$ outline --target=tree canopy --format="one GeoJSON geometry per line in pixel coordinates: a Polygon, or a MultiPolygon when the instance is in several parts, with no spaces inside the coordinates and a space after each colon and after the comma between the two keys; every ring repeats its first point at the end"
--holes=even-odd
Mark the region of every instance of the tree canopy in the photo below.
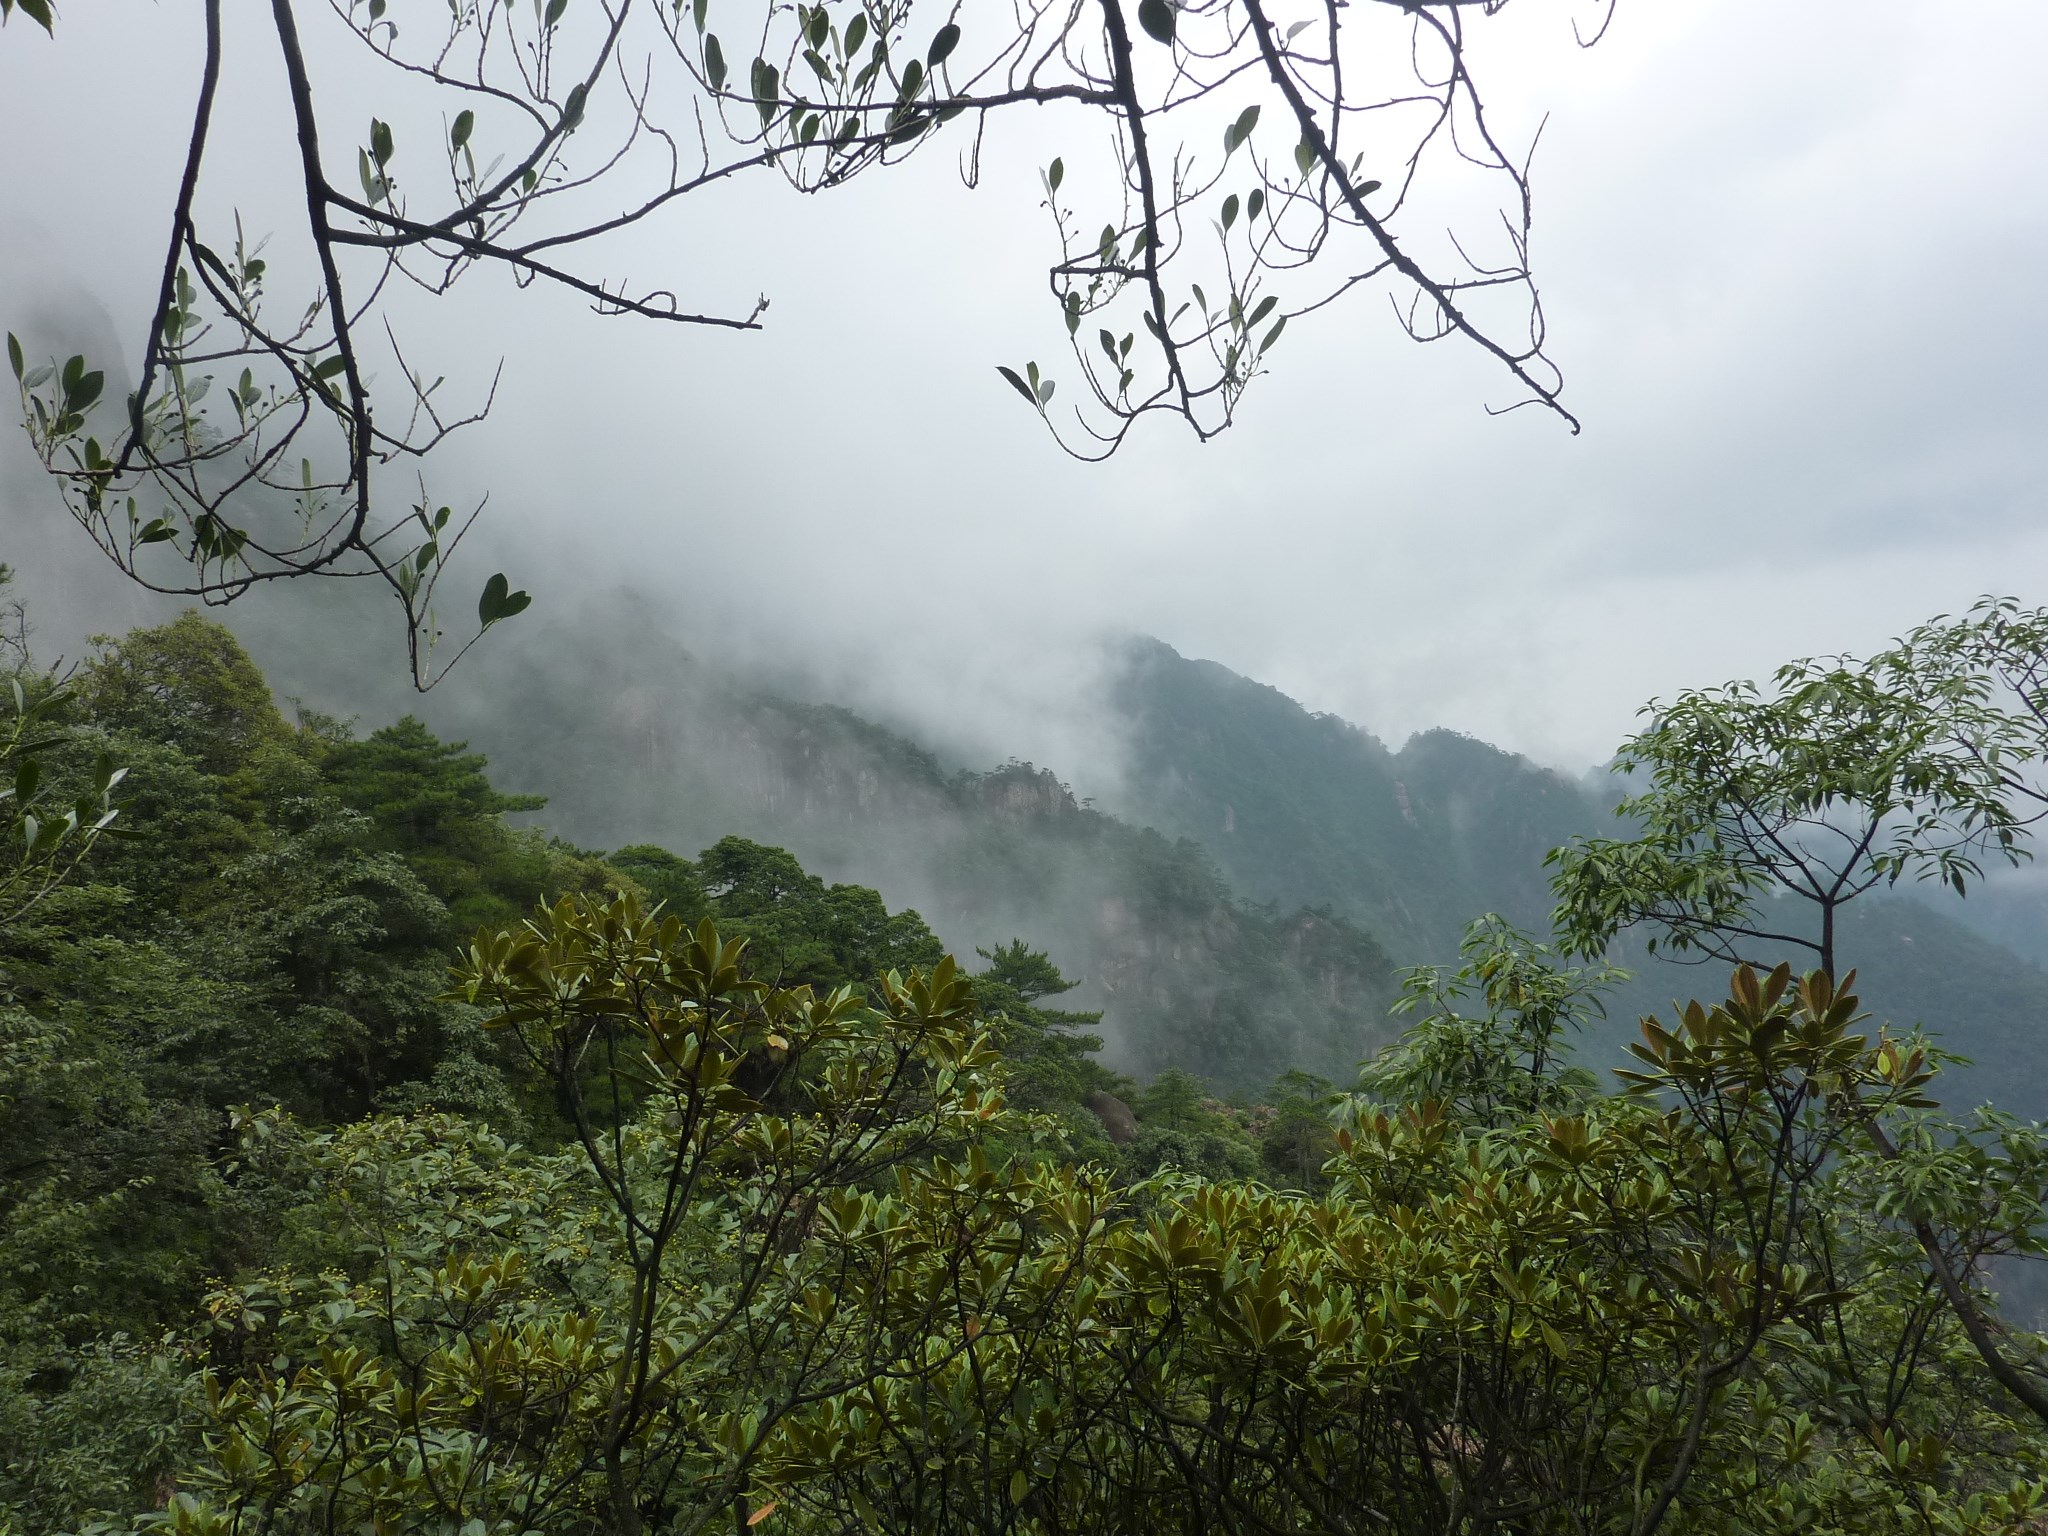
{"type": "MultiPolygon", "coordinates": [[[[1049,1007],[1073,988],[1050,955],[1015,937],[962,969],[916,913],[812,873],[785,850],[730,836],[691,858],[646,845],[603,856],[507,823],[529,800],[496,789],[484,759],[410,719],[365,736],[319,717],[287,721],[231,636],[198,618],[105,642],[68,687],[24,668],[21,698],[57,699],[33,740],[54,803],[108,804],[136,835],[79,841],[47,868],[33,837],[10,840],[5,869],[36,868],[39,896],[0,926],[0,1531],[537,1536],[688,1532],[1477,1532],[1619,1536],[2025,1536],[2048,1513],[2048,1346],[2000,1297],[2012,1265],[2048,1255],[2048,1131],[1992,1110],[1945,1111],[1941,1052],[1865,1012],[1853,975],[1735,965],[1709,997],[1643,1019],[1625,1072],[1604,1081],[1572,1049],[1614,976],[1493,918],[1474,923],[1460,964],[1411,973],[1408,1034],[1344,1088],[1295,1070],[1252,1099],[1172,1069],[1133,1085],[1097,1060],[1101,1015],[1049,1007]],[[1136,1134],[1111,1141],[1106,1102],[1129,1112],[1136,1134]]],[[[1940,714],[1958,761],[1994,766],[2021,816],[2034,784],[2018,673],[1979,674],[1940,714]]],[[[1901,644],[1936,679],[2025,616],[1993,609],[1901,644]]],[[[1955,867],[1937,817],[1931,877],[1955,867]]]]}
{"type": "Polygon", "coordinates": [[[2037,768],[2048,752],[2040,660],[2048,613],[1989,599],[1964,617],[1932,620],[1868,660],[1845,657],[1800,660],[1779,669],[1770,693],[1742,681],[1645,706],[1652,723],[1622,746],[1614,770],[1648,782],[1614,809],[1635,831],[1623,838],[1578,838],[1551,854],[1559,931],[1580,952],[1597,955],[1623,930],[1648,928],[1650,945],[1727,961],[1799,950],[1830,972],[1838,967],[1836,924],[1841,907],[1874,889],[1907,880],[1933,883],[1963,894],[1992,867],[2030,858],[2027,842],[2046,806],[2037,768]]]}

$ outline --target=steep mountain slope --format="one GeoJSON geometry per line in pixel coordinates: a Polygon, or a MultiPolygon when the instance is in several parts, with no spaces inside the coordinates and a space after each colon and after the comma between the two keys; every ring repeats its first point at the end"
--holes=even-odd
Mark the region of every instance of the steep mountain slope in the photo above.
{"type": "MultiPolygon", "coordinates": [[[[1289,1065],[1347,1078],[1355,1061],[1398,1031],[1385,1014],[1400,966],[1452,957],[1466,922],[1490,910],[1540,933],[1551,907],[1543,853],[1574,835],[1610,828],[1611,786],[1576,781],[1451,731],[1424,732],[1394,751],[1354,724],[1308,711],[1275,689],[1147,639],[1122,646],[1102,706],[1123,737],[1119,762],[1072,765],[1117,788],[1105,813],[1078,802],[1053,773],[1020,763],[977,773],[868,718],[739,679],[666,638],[659,614],[626,599],[514,626],[426,699],[351,695],[318,676],[315,657],[274,646],[258,650],[285,690],[380,721],[417,707],[444,736],[473,741],[506,789],[549,796],[539,822],[586,847],[655,843],[689,855],[730,833],[788,848],[826,878],[877,887],[894,906],[914,906],[962,954],[1023,935],[1084,981],[1073,1006],[1103,1009],[1111,1064],[1141,1075],[1179,1064],[1235,1089],[1262,1085],[1289,1065]]],[[[1952,1094],[2048,1112],[2048,976],[1996,940],[2029,931],[2007,912],[2000,932],[1905,897],[1866,904],[1844,937],[1872,1011],[1901,1023],[1923,1023],[1983,1065],[1951,1083],[1952,1094]]],[[[1612,998],[1613,1023],[1587,1049],[1597,1060],[1616,1061],[1637,1015],[1722,985],[1714,968],[1673,965],[1621,954],[1637,975],[1612,998]]]]}
{"type": "MultiPolygon", "coordinates": [[[[792,700],[720,673],[662,635],[650,616],[616,612],[515,628],[446,687],[420,700],[349,701],[373,718],[417,708],[439,732],[489,754],[494,778],[510,790],[548,796],[537,822],[587,848],[653,843],[690,856],[730,833],[788,849],[819,875],[878,888],[893,907],[912,906],[963,956],[1023,936],[1082,982],[1065,1003],[1102,1011],[1109,1064],[1141,1076],[1178,1065],[1233,1090],[1259,1090],[1290,1066],[1348,1079],[1357,1061],[1396,1034],[1385,1013],[1395,991],[1394,966],[1374,938],[1350,919],[1288,901],[1273,907],[1242,901],[1202,847],[1082,805],[1051,771],[1016,762],[982,773],[951,765],[899,734],[842,708],[792,700]],[[593,645],[591,636],[626,625],[631,643],[593,645]]],[[[264,659],[288,677],[293,657],[276,651],[264,659]]]]}
{"type": "Polygon", "coordinates": [[[1546,850],[1595,825],[1596,811],[1580,787],[1517,756],[1445,730],[1416,735],[1398,753],[1336,716],[1311,713],[1278,691],[1209,662],[1187,659],[1156,639],[1127,643],[1111,694],[1129,742],[1119,809],[1132,818],[1205,843],[1234,883],[1265,900],[1326,905],[1360,921],[1407,963],[1448,956],[1469,919],[1491,909],[1527,926],[1546,926],[1550,900],[1540,861],[1546,850]]]}
{"type": "MultiPolygon", "coordinates": [[[[1276,690],[1147,639],[1127,645],[1113,695],[1129,730],[1130,750],[1119,808],[1131,817],[1204,842],[1231,881],[1271,902],[1323,904],[1373,931],[1400,963],[1449,957],[1469,917],[1493,910],[1534,931],[1547,931],[1551,901],[1542,856],[1572,836],[1614,826],[1600,792],[1470,738],[1439,730],[1418,735],[1397,752],[1336,717],[1311,713],[1276,690]]],[[[1998,909],[2002,932],[1962,921],[1968,905],[1915,892],[1871,896],[1847,911],[1840,941],[1870,1012],[1901,1027],[1925,1025],[1946,1048],[1974,1059],[1944,1076],[1942,1096],[1959,1105],[1991,1100],[2020,1114],[2048,1114],[2048,974],[1996,939],[2029,932],[2017,899],[1998,909]]],[[[1676,964],[1632,948],[1615,956],[1635,974],[1611,996],[1609,1020],[1584,1047],[1594,1061],[1619,1062],[1639,1016],[1726,985],[1720,966],[1676,964]]]]}

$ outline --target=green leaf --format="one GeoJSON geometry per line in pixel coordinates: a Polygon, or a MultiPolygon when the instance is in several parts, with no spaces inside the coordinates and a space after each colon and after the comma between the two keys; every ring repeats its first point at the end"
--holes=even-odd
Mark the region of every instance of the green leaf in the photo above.
{"type": "Polygon", "coordinates": [[[704,49],[706,74],[713,91],[722,91],[726,75],[726,65],[718,38],[714,34],[706,36],[704,49]]]}
{"type": "Polygon", "coordinates": [[[1261,352],[1269,351],[1278,340],[1286,324],[1286,319],[1284,315],[1269,331],[1261,344],[1261,352]]]}
{"type": "Polygon", "coordinates": [[[859,52],[867,36],[868,26],[867,17],[864,10],[855,15],[847,26],[845,34],[845,49],[849,58],[859,52]]]}
{"type": "Polygon", "coordinates": [[[926,61],[929,68],[935,68],[947,59],[956,49],[961,37],[961,30],[957,24],[947,23],[934,37],[928,51],[926,61]]]}
{"type": "Polygon", "coordinates": [[[556,27],[566,10],[567,0],[549,0],[543,19],[543,27],[550,30],[556,27]]]}
{"type": "Polygon", "coordinates": [[[77,379],[68,383],[65,392],[65,409],[68,414],[86,411],[100,397],[104,384],[104,372],[95,370],[82,373],[77,379]]]}
{"type": "Polygon", "coordinates": [[[1258,303],[1252,311],[1247,321],[1247,327],[1256,326],[1268,315],[1277,304],[1277,297],[1269,295],[1258,303]]]}
{"type": "Polygon", "coordinates": [[[370,148],[372,157],[380,169],[387,165],[393,155],[394,145],[392,130],[386,122],[372,118],[370,132],[370,148]]]}
{"type": "Polygon", "coordinates": [[[904,69],[899,94],[899,99],[907,100],[917,95],[921,89],[925,78],[924,67],[914,58],[904,69]]]}
{"type": "Polygon", "coordinates": [[[525,610],[531,603],[530,595],[523,590],[511,591],[506,575],[501,572],[492,576],[487,582],[479,603],[478,612],[481,625],[485,628],[525,610]]]}
{"type": "Polygon", "coordinates": [[[1048,189],[1052,194],[1057,192],[1063,180],[1064,172],[1063,160],[1056,157],[1046,172],[1048,189]]]}
{"type": "Polygon", "coordinates": [[[1170,44],[1174,41],[1176,24],[1175,7],[1167,0],[1141,0],[1138,13],[1140,25],[1147,34],[1162,44],[1170,44]]]}
{"type": "Polygon", "coordinates": [[[1246,141],[1255,127],[1260,113],[1260,106],[1255,103],[1246,108],[1231,127],[1226,130],[1224,140],[1227,155],[1246,141]]]}
{"type": "Polygon", "coordinates": [[[1014,1471],[1008,1483],[1011,1502],[1021,1504],[1029,1494],[1030,1484],[1026,1474],[1021,1468],[1014,1471]]]}
{"type": "Polygon", "coordinates": [[[25,361],[23,351],[17,337],[11,331],[7,336],[7,354],[15,378],[20,381],[25,377],[25,361]]]}
{"type": "Polygon", "coordinates": [[[323,360],[314,366],[312,373],[316,379],[327,380],[343,372],[347,365],[346,357],[338,353],[334,356],[323,360]]]}
{"type": "Polygon", "coordinates": [[[1294,158],[1301,175],[1305,179],[1310,173],[1318,158],[1318,153],[1314,145],[1305,139],[1295,147],[1294,158]]]}
{"type": "Polygon", "coordinates": [[[1222,209],[1222,225],[1226,231],[1230,229],[1234,223],[1240,210],[1240,200],[1236,194],[1231,194],[1226,197],[1222,209]]]}
{"type": "Polygon", "coordinates": [[[459,151],[467,145],[474,128],[474,112],[466,108],[456,116],[451,133],[451,146],[459,151]]]}
{"type": "Polygon", "coordinates": [[[1003,365],[997,365],[997,371],[1029,402],[1035,407],[1038,403],[1036,395],[1033,390],[1015,370],[1003,365]]]}
{"type": "Polygon", "coordinates": [[[708,0],[694,0],[693,9],[693,19],[695,27],[700,36],[703,34],[708,12],[708,0]]]}
{"type": "Polygon", "coordinates": [[[584,113],[587,91],[586,85],[579,83],[570,90],[565,101],[563,109],[562,126],[565,131],[574,130],[580,123],[584,113]]]}
{"type": "Polygon", "coordinates": [[[20,9],[33,20],[43,27],[47,34],[54,36],[53,14],[47,0],[18,0],[20,9]]]}
{"type": "Polygon", "coordinates": [[[753,95],[764,125],[776,115],[779,87],[779,71],[764,59],[757,57],[752,65],[752,85],[753,95]]]}

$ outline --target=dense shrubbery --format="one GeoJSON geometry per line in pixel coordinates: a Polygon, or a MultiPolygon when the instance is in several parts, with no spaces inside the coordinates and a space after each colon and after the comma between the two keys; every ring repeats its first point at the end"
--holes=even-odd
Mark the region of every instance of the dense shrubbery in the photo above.
{"type": "Polygon", "coordinates": [[[1737,971],[1727,1000],[1645,1028],[1633,1087],[1609,1094],[1566,1049],[1604,982],[1497,923],[1475,928],[1463,971],[1416,973],[1411,1033],[1348,1093],[1291,1072],[1258,1104],[1220,1102],[1198,1078],[1166,1071],[1140,1090],[1095,1061],[1094,1016],[1057,1010],[1067,979],[1021,940],[959,971],[918,916],[810,875],[783,851],[729,838],[693,860],[647,846],[599,858],[503,820],[536,804],[493,789],[481,761],[409,720],[359,739],[331,720],[286,721],[226,632],[191,616],[106,646],[66,691],[23,694],[50,729],[9,750],[42,763],[56,805],[105,796],[108,760],[128,765],[125,842],[105,838],[0,936],[0,1531],[155,1526],[186,1532],[614,1533],[692,1531],[2023,1532],[2043,1519],[2048,1432],[1996,1372],[2036,1380],[2042,1342],[1999,1327],[1983,1289],[1988,1264],[2038,1249],[2048,1148],[2029,1126],[1940,1118],[1923,1045],[1875,1030],[1826,977],[1737,971]],[[1136,1135],[1113,1143],[1101,1094],[1129,1104],[1136,1135]]]}

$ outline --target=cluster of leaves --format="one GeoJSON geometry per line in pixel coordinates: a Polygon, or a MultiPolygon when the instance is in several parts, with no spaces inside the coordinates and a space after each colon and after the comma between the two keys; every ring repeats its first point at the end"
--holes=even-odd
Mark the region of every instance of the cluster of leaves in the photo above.
{"type": "Polygon", "coordinates": [[[1353,1104],[1333,1130],[1328,1190],[1314,1196],[1169,1171],[1123,1191],[1091,1169],[990,1156],[1006,1115],[999,1058],[952,966],[883,978],[872,1002],[751,979],[740,943],[620,901],[571,898],[473,946],[460,984],[576,1101],[581,1151],[527,1154],[458,1120],[378,1121],[320,1136],[268,1118],[249,1125],[252,1152],[305,1192],[294,1263],[214,1298],[203,1455],[155,1524],[195,1536],[273,1528],[512,1531],[773,1529],[948,1531],[1394,1529],[2023,1532],[2048,1500],[2044,1427],[1987,1390],[1954,1314],[1901,1264],[1905,1225],[1932,1220],[1967,1265],[2040,1239],[2040,1135],[2006,1126],[2003,1145],[1935,1132],[1922,1152],[1883,1154],[1867,1132],[1883,1120],[1927,1130],[1926,1061],[1911,1042],[1860,1034],[1858,1005],[1821,975],[1736,973],[1726,1001],[1646,1025],[1634,1090],[1578,1107],[1469,1118],[1451,1100],[1353,1104]],[[632,1092],[591,1099],[592,1062],[632,1092]]]}
{"type": "Polygon", "coordinates": [[[192,617],[103,646],[67,694],[44,755],[56,783],[90,782],[100,752],[128,764],[135,840],[109,843],[2,934],[10,992],[0,1018],[0,1521],[189,1533],[691,1531],[1466,1530],[2019,1535],[2048,1513],[2048,1345],[1998,1317],[1997,1267],[2048,1253],[2048,1133],[1992,1112],[1945,1118],[1931,1094],[1940,1060],[1921,1039],[1868,1028],[1849,978],[1736,968],[1725,1000],[1645,1021],[1620,1093],[1573,1064],[1571,1044],[1611,980],[1488,918],[1472,928],[1462,969],[1411,974],[1412,1030],[1345,1095],[1291,1073],[1263,1106],[1225,1103],[1183,1071],[1136,1090],[1093,1061],[1095,1015],[1055,1008],[1069,980],[1021,939],[985,952],[979,978],[961,972],[918,919],[741,838],[689,860],[646,846],[602,860],[505,824],[534,803],[492,789],[480,759],[409,721],[359,741],[330,720],[283,721],[251,662],[219,628],[192,617]],[[442,962],[461,910],[479,922],[449,981],[442,962]],[[1127,1145],[1107,1140],[1116,1094],[1136,1111],[1127,1145]]]}
{"type": "MultiPolygon", "coordinates": [[[[61,1511],[129,1497],[163,1470],[164,1447],[139,1464],[106,1451],[143,1422],[118,1415],[98,1441],[84,1405],[134,1386],[138,1415],[162,1408],[161,1380],[186,1377],[140,1344],[189,1319],[209,1277],[232,1272],[262,1253],[274,1225],[259,1193],[223,1181],[218,1164],[231,1105],[279,1104],[317,1124],[432,1103],[510,1126],[551,1123],[553,1107],[520,1084],[513,1060],[481,1035],[473,1011],[438,1002],[460,909],[520,911],[536,895],[610,879],[594,859],[504,825],[479,764],[408,724],[358,743],[330,722],[287,723],[258,670],[223,629],[190,616],[107,642],[62,686],[23,659],[0,688],[27,706],[12,719],[6,921],[0,924],[0,1387],[7,1438],[0,1506],[61,1511]],[[29,1422],[78,1428],[79,1437],[28,1434],[29,1422]],[[375,814],[375,797],[402,784],[409,798],[375,814]]],[[[165,1437],[178,1421],[171,1412],[150,1432],[165,1437]]]]}
{"type": "Polygon", "coordinates": [[[1962,896],[1991,867],[2024,861],[2031,829],[2048,808],[2037,768],[2048,755],[2048,675],[2042,672],[2048,613],[1989,598],[1964,617],[1935,619],[1867,660],[1845,657],[1800,660],[1779,669],[1770,692],[1741,681],[1645,706],[1652,723],[1622,746],[1614,770],[1649,781],[1615,808],[1635,834],[1624,838],[1578,838],[1553,853],[1557,932],[1576,952],[1599,954],[1624,930],[1646,929],[1650,946],[1725,962],[1801,949],[1829,971],[1837,967],[1837,926],[1842,908],[1868,892],[1906,880],[1936,883],[1962,896]]]}
{"type": "MultiPolygon", "coordinates": [[[[105,751],[99,754],[70,799],[60,797],[46,771],[46,759],[63,738],[53,729],[70,704],[65,680],[28,667],[25,632],[13,637],[19,663],[8,671],[0,718],[0,929],[22,917],[68,877],[103,834],[113,830],[119,814],[114,792],[126,774],[105,751]]],[[[11,568],[0,564],[0,589],[12,582],[11,568]]]]}
{"type": "MultiPolygon", "coordinates": [[[[495,789],[482,759],[409,719],[362,737],[317,714],[286,721],[259,670],[223,628],[192,615],[99,646],[62,688],[14,649],[25,712],[16,731],[16,814],[62,825],[45,807],[92,803],[67,841],[24,840],[9,871],[10,910],[0,950],[0,1433],[6,1436],[0,1510],[145,1507],[182,1443],[162,1383],[183,1392],[187,1366],[148,1342],[190,1320],[209,1277],[240,1273],[263,1258],[280,1233],[278,1209],[254,1163],[224,1179],[229,1113],[238,1104],[274,1105],[316,1130],[382,1113],[450,1112],[547,1148],[572,1133],[565,1100],[463,1003],[443,1000],[446,957],[465,930],[515,921],[536,894],[645,890],[690,922],[715,914],[787,983],[835,988],[941,959],[939,944],[914,912],[890,913],[871,889],[818,882],[782,851],[728,838],[694,862],[645,846],[603,860],[505,820],[541,802],[495,789]],[[99,845],[117,788],[132,837],[99,845]],[[106,1417],[84,1405],[131,1388],[136,1412],[106,1417]],[[140,1437],[157,1448],[138,1460],[125,1448],[140,1437]]],[[[1129,1089],[1092,1060],[1091,1016],[1047,1013],[1032,1004],[1069,986],[1046,958],[1019,942],[1000,953],[986,1004],[1035,1116],[1016,1125],[1015,1145],[1049,1158],[1077,1144],[1116,1161],[1086,1094],[1129,1089]]]]}

